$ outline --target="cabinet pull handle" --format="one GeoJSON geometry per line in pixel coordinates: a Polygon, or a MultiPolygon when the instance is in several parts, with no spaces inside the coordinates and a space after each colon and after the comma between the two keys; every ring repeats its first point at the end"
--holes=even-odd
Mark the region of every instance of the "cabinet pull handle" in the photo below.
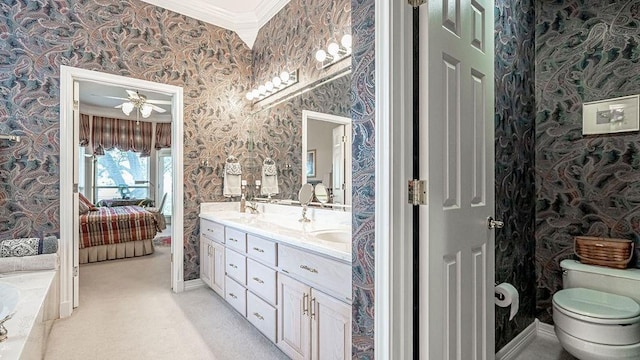
{"type": "Polygon", "coordinates": [[[211,253],[211,248],[212,248],[210,244],[208,244],[208,254],[210,257],[211,253]]]}
{"type": "Polygon", "coordinates": [[[233,268],[237,269],[238,267],[237,266],[233,264],[229,264],[230,267],[233,268]]]}
{"type": "Polygon", "coordinates": [[[231,293],[229,293],[229,296],[235,299],[237,299],[237,296],[235,294],[231,293]]]}
{"type": "Polygon", "coordinates": [[[253,247],[253,250],[258,251],[256,252],[264,253],[264,250],[257,247],[253,247]]]}
{"type": "Polygon", "coordinates": [[[207,231],[210,232],[214,232],[214,229],[208,228],[207,231]]]}
{"type": "Polygon", "coordinates": [[[265,320],[263,319],[265,318],[258,313],[256,311],[253,315],[259,319],[261,320],[265,320]]]}
{"type": "Polygon", "coordinates": [[[316,314],[316,300],[314,296],[311,301],[311,318],[314,319],[316,314]]]}
{"type": "Polygon", "coordinates": [[[308,271],[312,273],[316,273],[317,275],[318,271],[318,270],[314,268],[312,268],[306,265],[300,265],[300,268],[308,271]]]}
{"type": "Polygon", "coordinates": [[[265,284],[263,283],[265,282],[257,277],[253,277],[253,280],[261,284],[265,284]]]}
{"type": "Polygon", "coordinates": [[[234,242],[238,242],[238,240],[230,237],[229,240],[234,242]]]}
{"type": "Polygon", "coordinates": [[[303,315],[307,315],[308,313],[308,299],[309,295],[306,293],[304,293],[303,296],[303,315]]]}

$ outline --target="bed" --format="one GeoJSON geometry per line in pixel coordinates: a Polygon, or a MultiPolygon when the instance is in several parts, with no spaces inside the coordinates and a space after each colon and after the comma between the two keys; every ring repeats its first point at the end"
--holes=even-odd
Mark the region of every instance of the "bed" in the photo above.
{"type": "Polygon", "coordinates": [[[99,207],[80,215],[80,229],[79,262],[82,264],[107,260],[127,258],[148,255],[154,253],[152,240],[160,229],[153,214],[138,206],[119,206],[117,207],[99,207]]]}

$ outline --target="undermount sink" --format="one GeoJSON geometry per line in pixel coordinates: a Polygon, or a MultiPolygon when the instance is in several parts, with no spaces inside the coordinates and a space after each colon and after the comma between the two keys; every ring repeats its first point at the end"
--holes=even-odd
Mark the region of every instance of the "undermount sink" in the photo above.
{"type": "Polygon", "coordinates": [[[317,231],[313,231],[309,233],[320,240],[338,243],[347,244],[352,242],[352,235],[350,231],[344,230],[319,230],[317,231]]]}

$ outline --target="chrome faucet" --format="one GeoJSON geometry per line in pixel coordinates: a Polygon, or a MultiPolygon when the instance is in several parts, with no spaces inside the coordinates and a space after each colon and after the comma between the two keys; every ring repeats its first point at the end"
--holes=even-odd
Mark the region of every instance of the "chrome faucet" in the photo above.
{"type": "Polygon", "coordinates": [[[248,201],[246,204],[246,208],[250,210],[252,214],[258,214],[259,212],[258,208],[258,204],[255,202],[248,201]]]}

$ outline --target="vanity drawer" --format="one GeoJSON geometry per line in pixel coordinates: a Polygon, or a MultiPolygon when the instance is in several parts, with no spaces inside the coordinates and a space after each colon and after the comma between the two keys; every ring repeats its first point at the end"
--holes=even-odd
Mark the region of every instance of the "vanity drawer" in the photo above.
{"type": "Polygon", "coordinates": [[[246,284],[246,258],[245,256],[234,251],[229,248],[225,248],[225,269],[227,276],[233,278],[240,283],[244,285],[246,284]]]}
{"type": "Polygon", "coordinates": [[[247,254],[251,257],[260,261],[266,264],[276,266],[277,264],[276,258],[277,256],[277,244],[273,241],[272,241],[255,236],[251,234],[247,234],[247,254]]]}
{"type": "Polygon", "coordinates": [[[227,247],[230,247],[242,253],[246,253],[246,233],[240,230],[235,229],[226,227],[225,232],[225,243],[227,247]]]}
{"type": "Polygon", "coordinates": [[[318,287],[323,291],[333,295],[344,301],[352,302],[352,272],[351,265],[290,247],[281,245],[278,248],[278,260],[280,269],[285,273],[293,275],[302,280],[308,280],[314,287],[318,287]]]}
{"type": "Polygon", "coordinates": [[[275,343],[276,341],[276,309],[255,295],[248,291],[247,296],[247,319],[257,328],[270,340],[275,343]]]}
{"type": "Polygon", "coordinates": [[[201,219],[201,234],[206,237],[219,243],[224,244],[225,240],[224,230],[224,226],[220,224],[207,220],[201,219]]]}
{"type": "Polygon", "coordinates": [[[276,271],[251,259],[247,259],[247,287],[253,292],[257,294],[271,304],[276,304],[276,271]]]}
{"type": "Polygon", "coordinates": [[[244,316],[246,317],[246,307],[247,293],[246,289],[231,278],[226,276],[225,283],[225,300],[234,308],[244,316]]]}

